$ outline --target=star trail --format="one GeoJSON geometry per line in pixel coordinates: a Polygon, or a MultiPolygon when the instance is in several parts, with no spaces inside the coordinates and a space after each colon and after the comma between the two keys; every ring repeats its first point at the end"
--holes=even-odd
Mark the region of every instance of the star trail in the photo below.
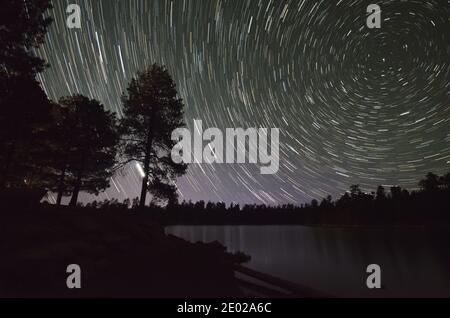
{"type": "MultiPolygon", "coordinates": [[[[274,175],[260,175],[258,166],[251,164],[191,164],[186,175],[177,182],[181,199],[267,204],[300,203],[344,192],[352,184],[360,184],[364,190],[373,190],[378,185],[400,185],[412,189],[427,172],[444,173],[450,170],[450,5],[447,1],[361,1],[357,0],[323,1],[302,0],[294,1],[257,0],[241,1],[178,0],[144,1],[97,0],[75,1],[56,0],[51,14],[54,19],[44,45],[36,52],[51,65],[39,78],[48,96],[55,100],[62,96],[79,93],[99,100],[109,109],[121,114],[121,95],[136,72],[155,62],[166,66],[176,82],[179,94],[184,101],[187,127],[194,130],[193,119],[202,119],[204,127],[232,128],[275,127],[280,129],[279,172],[274,175]],[[371,2],[381,6],[381,28],[369,29],[366,24],[366,8],[371,2]],[[78,4],[81,8],[81,29],[69,29],[66,25],[68,4],[78,4]]],[[[100,198],[132,198],[138,196],[142,177],[138,167],[133,164],[112,179],[111,186],[100,198]]]]}

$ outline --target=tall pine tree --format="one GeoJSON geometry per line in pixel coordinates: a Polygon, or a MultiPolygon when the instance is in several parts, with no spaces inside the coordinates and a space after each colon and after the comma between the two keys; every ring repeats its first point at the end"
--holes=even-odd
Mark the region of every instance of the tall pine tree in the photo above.
{"type": "Polygon", "coordinates": [[[185,173],[187,166],[183,164],[176,164],[171,159],[170,154],[172,147],[177,143],[171,139],[172,130],[184,126],[183,105],[182,99],[178,97],[175,84],[166,68],[153,64],[143,72],[139,72],[136,78],[132,79],[128,87],[127,94],[123,96],[123,109],[124,115],[121,121],[121,132],[123,136],[123,155],[127,161],[136,161],[142,164],[144,174],[142,182],[139,206],[144,207],[148,191],[157,199],[166,199],[172,202],[176,199],[175,179],[185,173]]]}
{"type": "Polygon", "coordinates": [[[52,20],[47,16],[47,10],[51,8],[51,0],[2,0],[0,14],[0,153],[0,188],[9,187],[29,187],[37,183],[30,181],[35,179],[42,169],[43,158],[35,156],[45,126],[49,125],[50,115],[50,103],[35,78],[37,73],[42,72],[46,65],[45,61],[35,55],[32,50],[43,44],[45,34],[52,20]]]}

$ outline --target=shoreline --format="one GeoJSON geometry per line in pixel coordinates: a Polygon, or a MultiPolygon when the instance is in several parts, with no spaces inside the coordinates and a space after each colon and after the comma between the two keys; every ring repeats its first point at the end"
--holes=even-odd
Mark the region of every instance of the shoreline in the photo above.
{"type": "Polygon", "coordinates": [[[313,224],[297,224],[293,223],[289,224],[283,223],[231,223],[173,223],[161,225],[165,228],[167,227],[178,226],[243,226],[249,226],[264,227],[275,226],[292,227],[299,226],[315,228],[332,229],[363,229],[386,230],[400,229],[419,230],[440,230],[449,229],[450,227],[436,227],[420,226],[410,225],[412,226],[404,225],[383,226],[371,225],[345,225],[313,224]]]}
{"type": "Polygon", "coordinates": [[[190,243],[180,238],[165,234],[162,227],[139,215],[113,212],[107,213],[78,213],[58,211],[46,212],[38,208],[30,210],[9,210],[0,214],[0,270],[2,277],[0,284],[0,296],[9,298],[48,297],[66,298],[79,297],[95,298],[102,297],[146,297],[158,298],[181,297],[242,297],[238,282],[234,277],[234,265],[247,260],[244,254],[229,254],[221,244],[190,243]],[[69,289],[66,281],[69,275],[66,270],[70,264],[77,264],[81,269],[81,289],[69,289]]]}

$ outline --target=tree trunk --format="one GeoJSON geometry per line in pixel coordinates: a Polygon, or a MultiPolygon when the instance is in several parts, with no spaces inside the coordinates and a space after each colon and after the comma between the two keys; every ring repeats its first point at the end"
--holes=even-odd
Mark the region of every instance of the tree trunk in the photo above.
{"type": "Polygon", "coordinates": [[[150,132],[147,137],[146,154],[145,152],[144,166],[143,170],[145,175],[144,175],[142,183],[140,200],[139,204],[139,208],[143,208],[145,205],[147,192],[148,188],[149,174],[150,159],[151,145],[152,141],[151,139],[150,132]]]}
{"type": "Polygon", "coordinates": [[[140,197],[139,208],[141,208],[145,206],[146,196],[147,192],[148,178],[148,167],[146,170],[145,166],[148,166],[149,164],[146,156],[145,162],[144,164],[144,171],[145,175],[143,178],[141,189],[141,193],[140,197]]]}
{"type": "Polygon", "coordinates": [[[72,195],[69,205],[70,206],[76,206],[80,189],[81,185],[81,172],[77,177],[77,178],[72,195]]]}
{"type": "Polygon", "coordinates": [[[59,206],[61,205],[61,202],[64,190],[64,183],[66,167],[65,165],[63,169],[62,169],[60,177],[58,183],[58,191],[56,204],[59,206]]]}

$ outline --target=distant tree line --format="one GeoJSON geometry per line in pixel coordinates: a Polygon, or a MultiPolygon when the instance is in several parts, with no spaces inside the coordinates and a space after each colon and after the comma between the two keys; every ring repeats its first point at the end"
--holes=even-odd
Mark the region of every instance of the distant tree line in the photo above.
{"type": "MultiPolygon", "coordinates": [[[[152,212],[147,214],[156,221],[165,224],[292,224],[345,226],[383,226],[387,225],[410,226],[450,226],[450,173],[440,176],[433,173],[429,173],[418,183],[420,190],[409,191],[398,186],[391,186],[388,192],[381,184],[374,192],[363,192],[359,185],[353,185],[335,201],[330,195],[320,201],[314,199],[309,203],[299,205],[291,204],[285,204],[274,206],[268,206],[264,204],[249,204],[241,205],[233,203],[227,206],[224,202],[184,201],[180,203],[170,204],[164,207],[152,203],[147,209],[152,212]]],[[[88,203],[84,208],[111,211],[134,209],[139,208],[139,197],[131,201],[127,199],[122,202],[114,199],[88,203]]]]}
{"type": "Polygon", "coordinates": [[[144,172],[139,207],[145,206],[147,192],[151,193],[154,201],[168,201],[173,202],[177,200],[175,179],[186,172],[186,165],[173,163],[170,159],[170,150],[176,142],[171,140],[171,130],[184,125],[183,102],[177,95],[176,86],[166,68],[155,63],[132,78],[122,98],[124,116],[120,117],[108,110],[97,100],[78,94],[61,98],[56,102],[49,100],[36,78],[48,65],[44,60],[34,55],[33,50],[43,44],[45,35],[52,21],[47,12],[52,8],[50,0],[5,0],[0,11],[0,119],[0,193],[12,193],[16,190],[30,189],[43,189],[56,193],[56,203],[60,206],[63,196],[71,196],[69,205],[76,206],[81,191],[97,194],[109,187],[111,178],[130,162],[141,163],[144,172]]]}

